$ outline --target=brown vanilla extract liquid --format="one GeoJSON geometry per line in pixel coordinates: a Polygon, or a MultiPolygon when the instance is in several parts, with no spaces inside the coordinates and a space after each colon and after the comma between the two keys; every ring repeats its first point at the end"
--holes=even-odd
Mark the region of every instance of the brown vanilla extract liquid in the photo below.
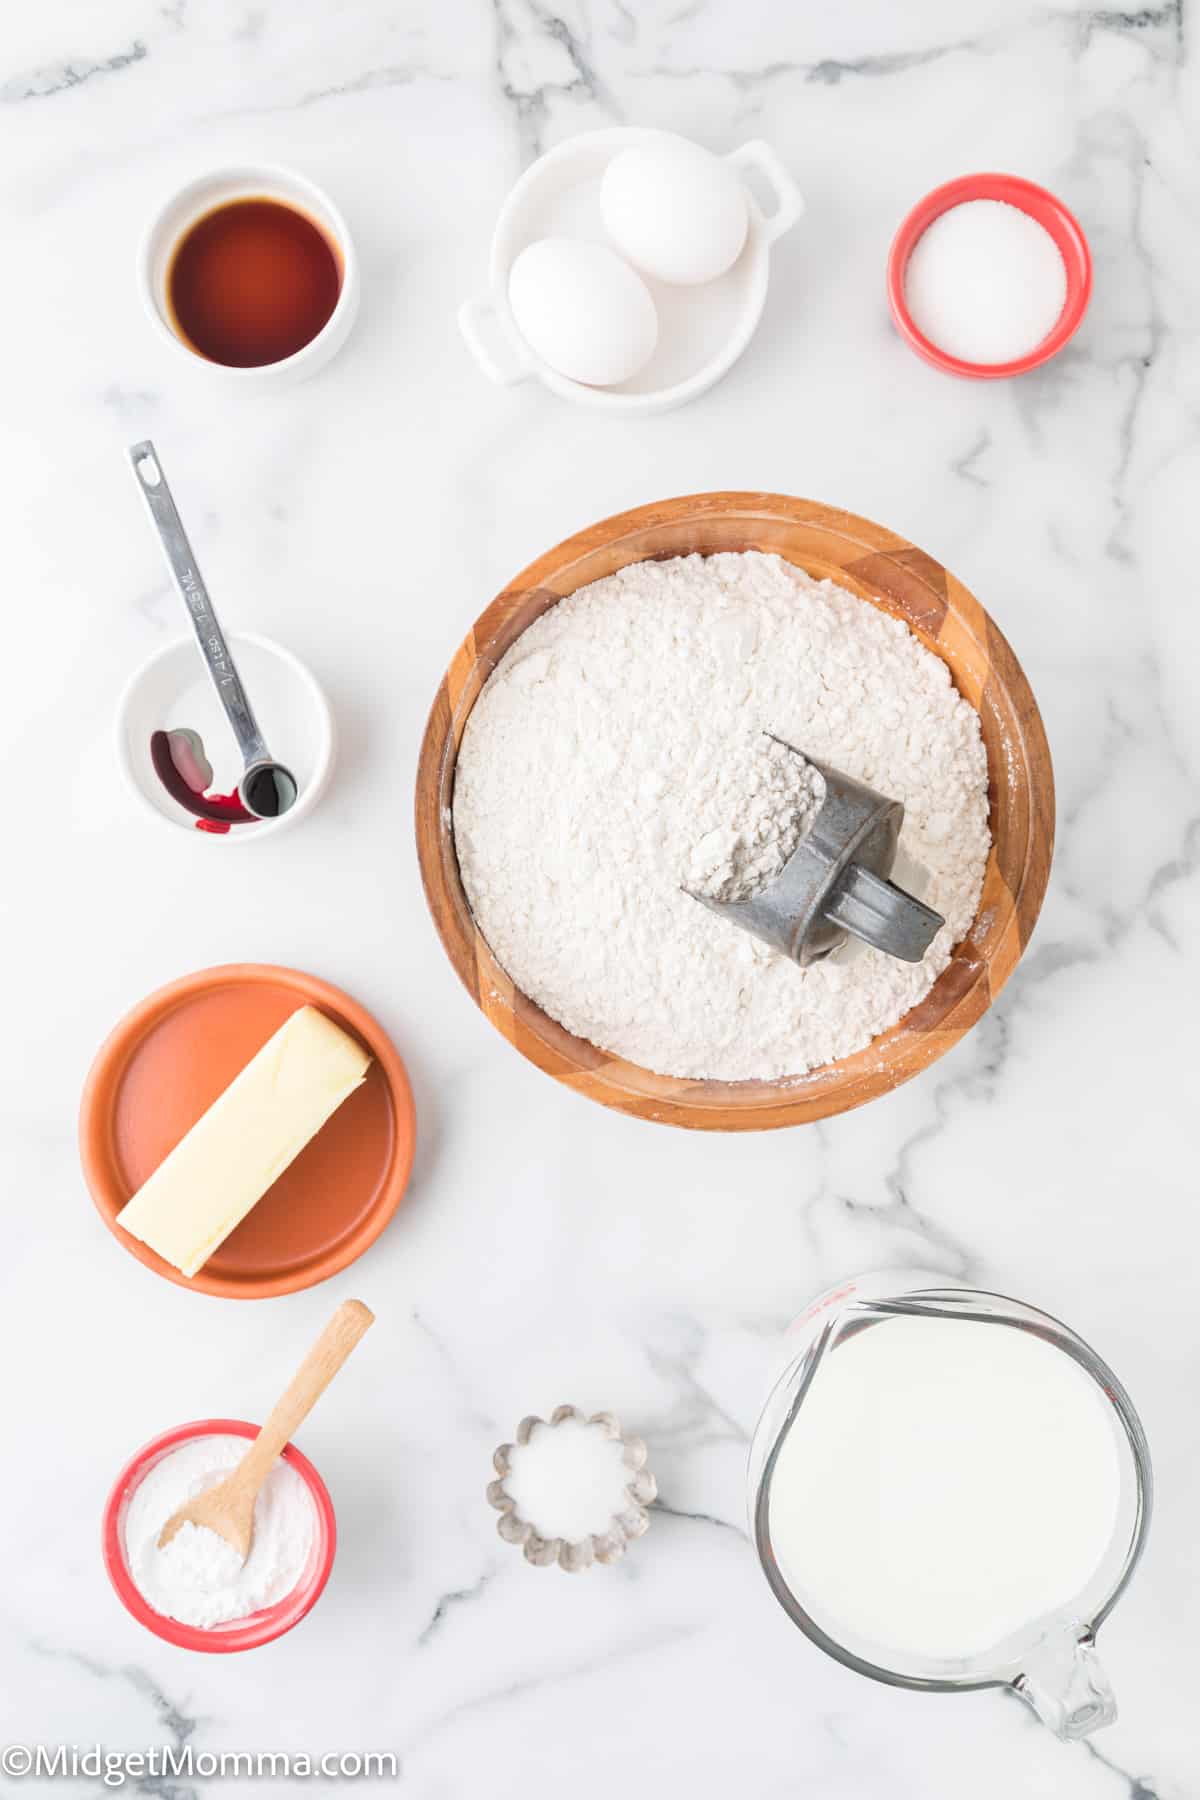
{"type": "Polygon", "coordinates": [[[192,349],[210,361],[232,367],[258,367],[281,361],[307,346],[327,324],[340,297],[343,269],[339,251],[308,215],[280,200],[252,197],[223,203],[194,222],[177,244],[167,273],[167,304],[176,331],[192,349]]]}

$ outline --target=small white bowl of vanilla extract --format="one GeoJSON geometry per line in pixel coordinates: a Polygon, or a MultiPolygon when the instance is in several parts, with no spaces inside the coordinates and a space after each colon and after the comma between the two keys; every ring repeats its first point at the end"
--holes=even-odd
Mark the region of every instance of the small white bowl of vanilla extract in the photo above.
{"type": "Polygon", "coordinates": [[[140,287],[149,316],[160,334],[188,359],[244,386],[282,386],[315,373],[343,346],[358,310],[360,282],[357,259],[346,223],[328,196],[307,178],[277,165],[246,165],[200,177],[177,191],[158,213],[145,235],[139,261],[140,287]]]}

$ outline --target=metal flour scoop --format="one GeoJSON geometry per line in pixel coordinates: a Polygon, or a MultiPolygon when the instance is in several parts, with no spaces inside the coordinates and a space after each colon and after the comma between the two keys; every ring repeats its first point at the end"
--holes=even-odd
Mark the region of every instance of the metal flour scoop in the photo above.
{"type": "Polygon", "coordinates": [[[825,782],[824,798],[812,825],[778,875],[752,897],[738,901],[721,901],[698,894],[692,895],[717,915],[746,930],[804,967],[827,956],[851,935],[900,960],[919,963],[945,919],[888,878],[895,861],[904,806],[768,733],[778,744],[818,770],[825,782]]]}

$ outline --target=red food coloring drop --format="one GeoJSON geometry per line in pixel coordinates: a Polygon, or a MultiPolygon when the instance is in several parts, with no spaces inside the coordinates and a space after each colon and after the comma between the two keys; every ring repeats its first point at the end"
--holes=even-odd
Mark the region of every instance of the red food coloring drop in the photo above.
{"type": "Polygon", "coordinates": [[[196,793],[183,778],[172,756],[169,733],[161,730],[153,733],[150,742],[151,760],[156,773],[164,788],[177,803],[196,818],[196,828],[214,834],[226,834],[233,824],[257,822],[254,815],[244,807],[236,790],[226,795],[196,793]]]}

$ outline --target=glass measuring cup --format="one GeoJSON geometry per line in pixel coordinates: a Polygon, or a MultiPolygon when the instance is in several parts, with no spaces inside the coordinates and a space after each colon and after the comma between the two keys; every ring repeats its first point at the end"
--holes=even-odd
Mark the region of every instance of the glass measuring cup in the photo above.
{"type": "Polygon", "coordinates": [[[1112,1690],[1095,1653],[1094,1636],[1128,1582],[1143,1547],[1151,1512],[1152,1472],[1145,1436],[1130,1400],[1111,1370],[1080,1337],[1052,1316],[1011,1298],[946,1283],[943,1277],[918,1271],[889,1272],[854,1278],[820,1296],[797,1321],[789,1335],[789,1361],[767,1399],[752,1442],[749,1470],[750,1531],[769,1584],[790,1618],[822,1649],[854,1671],[891,1685],[945,1692],[1011,1685],[1061,1738],[1078,1738],[1112,1721],[1117,1712],[1112,1690]],[[958,1657],[940,1657],[883,1646],[852,1627],[821,1616],[820,1600],[796,1590],[802,1583],[786,1578],[772,1536],[772,1486],[784,1441],[831,1358],[864,1331],[899,1318],[970,1321],[979,1328],[1027,1332],[1071,1359],[1095,1385],[1111,1425],[1118,1466],[1116,1509],[1110,1543],[1082,1587],[1063,1605],[1032,1619],[982,1652],[958,1657]]]}

